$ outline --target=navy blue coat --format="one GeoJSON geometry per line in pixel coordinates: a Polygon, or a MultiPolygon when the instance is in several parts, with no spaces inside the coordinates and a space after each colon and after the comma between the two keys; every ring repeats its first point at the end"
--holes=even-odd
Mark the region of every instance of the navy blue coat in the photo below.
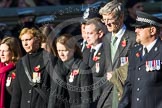
{"type": "MultiPolygon", "coordinates": [[[[147,72],[146,69],[146,61],[158,60],[162,61],[162,42],[159,38],[156,43],[153,47],[149,52],[149,53],[142,57],[142,47],[141,45],[131,50],[131,54],[129,56],[129,60],[128,75],[127,79],[125,83],[123,96],[119,104],[119,107],[117,108],[162,108],[162,69],[158,70],[156,69],[152,71],[147,72]]],[[[161,63],[160,61],[160,64],[162,67],[161,63]]]]}

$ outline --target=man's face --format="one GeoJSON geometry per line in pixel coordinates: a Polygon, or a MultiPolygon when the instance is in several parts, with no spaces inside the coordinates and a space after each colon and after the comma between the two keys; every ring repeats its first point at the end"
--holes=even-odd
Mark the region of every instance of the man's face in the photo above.
{"type": "Polygon", "coordinates": [[[123,17],[117,18],[118,17],[114,17],[116,16],[112,13],[108,14],[104,14],[102,15],[103,19],[103,21],[105,24],[109,32],[112,32],[117,33],[121,27],[123,23],[123,17]]]}
{"type": "Polygon", "coordinates": [[[144,27],[146,28],[137,28],[135,29],[136,35],[136,42],[146,46],[151,42],[152,42],[152,41],[154,37],[152,35],[154,31],[151,30],[156,28],[148,27],[144,27]]]}
{"type": "Polygon", "coordinates": [[[87,38],[87,43],[91,45],[95,45],[94,46],[98,44],[99,42],[99,38],[102,37],[100,33],[96,30],[96,28],[94,24],[89,24],[91,25],[86,25],[85,27],[85,31],[87,38]]]}

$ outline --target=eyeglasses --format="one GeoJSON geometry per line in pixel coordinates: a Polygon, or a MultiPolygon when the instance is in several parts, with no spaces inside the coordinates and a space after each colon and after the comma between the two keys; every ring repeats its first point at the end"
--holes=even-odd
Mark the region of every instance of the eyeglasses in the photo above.
{"type": "Polygon", "coordinates": [[[109,20],[110,22],[110,24],[115,24],[119,17],[114,17],[116,18],[106,19],[102,19],[100,20],[104,23],[108,23],[109,20]]]}

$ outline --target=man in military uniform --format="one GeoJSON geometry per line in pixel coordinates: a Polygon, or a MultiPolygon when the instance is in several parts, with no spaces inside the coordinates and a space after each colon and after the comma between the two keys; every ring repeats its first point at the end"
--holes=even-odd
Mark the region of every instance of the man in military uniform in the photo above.
{"type": "Polygon", "coordinates": [[[162,42],[159,37],[160,29],[162,25],[162,24],[161,20],[155,17],[143,12],[137,11],[137,16],[136,23],[133,25],[137,28],[135,29],[136,35],[136,40],[139,44],[139,45],[132,49],[130,54],[129,57],[128,76],[125,83],[123,96],[119,104],[119,108],[162,108],[162,92],[161,94],[162,88],[162,71],[161,67],[162,53],[162,42]]]}

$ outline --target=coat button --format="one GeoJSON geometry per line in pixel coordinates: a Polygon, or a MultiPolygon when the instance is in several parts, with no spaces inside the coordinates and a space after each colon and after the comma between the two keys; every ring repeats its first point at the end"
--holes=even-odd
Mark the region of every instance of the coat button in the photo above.
{"type": "Polygon", "coordinates": [[[137,78],[138,82],[140,79],[141,78],[137,78]]]}
{"type": "Polygon", "coordinates": [[[139,98],[137,98],[137,101],[139,101],[139,98]]]}
{"type": "Polygon", "coordinates": [[[28,103],[30,103],[29,99],[27,102],[28,103]]]}
{"type": "Polygon", "coordinates": [[[140,71],[141,69],[139,66],[138,70],[140,71]]]}
{"type": "Polygon", "coordinates": [[[138,91],[141,89],[137,88],[137,92],[138,91]]]}
{"type": "Polygon", "coordinates": [[[31,90],[29,90],[29,93],[31,93],[31,90]]]}

